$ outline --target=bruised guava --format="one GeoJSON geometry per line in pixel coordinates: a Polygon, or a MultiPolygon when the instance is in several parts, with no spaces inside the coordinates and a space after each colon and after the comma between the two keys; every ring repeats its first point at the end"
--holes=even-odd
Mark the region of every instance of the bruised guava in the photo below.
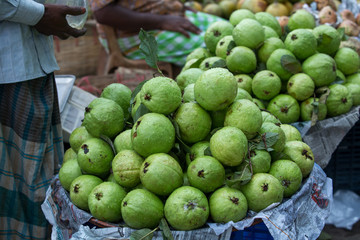
{"type": "Polygon", "coordinates": [[[225,60],[223,58],[216,56],[212,56],[207,58],[206,58],[200,63],[199,68],[200,69],[204,71],[208,70],[215,67],[215,65],[219,64],[225,66],[226,64],[225,60]]]}
{"type": "Polygon", "coordinates": [[[256,20],[248,18],[244,19],[234,27],[234,30],[232,31],[232,35],[237,46],[243,46],[251,49],[255,49],[259,47],[264,41],[265,39],[265,35],[264,30],[261,24],[256,20]]]}
{"type": "Polygon", "coordinates": [[[131,150],[133,149],[131,139],[131,128],[120,133],[114,140],[114,145],[116,152],[117,153],[118,153],[123,150],[131,150]]]}
{"type": "Polygon", "coordinates": [[[100,178],[93,175],[81,175],[73,180],[70,186],[70,198],[72,203],[77,207],[83,210],[87,211],[89,210],[88,203],[88,197],[93,188],[103,182],[100,178]]]}
{"type": "Polygon", "coordinates": [[[124,114],[123,110],[119,104],[112,100],[104,98],[96,98],[85,108],[84,119],[82,124],[91,135],[95,137],[99,137],[102,135],[109,137],[111,139],[117,135],[123,130],[124,126],[124,114]]]}
{"type": "Polygon", "coordinates": [[[201,47],[195,49],[190,53],[189,54],[186,58],[186,62],[187,62],[192,59],[196,59],[197,61],[197,59],[206,58],[211,56],[211,54],[208,50],[208,49],[201,47]]]}
{"type": "Polygon", "coordinates": [[[76,159],[70,159],[62,165],[59,171],[59,179],[61,184],[64,189],[68,191],[70,190],[70,186],[73,180],[79,176],[82,175],[81,168],[80,168],[76,159]]]}
{"type": "Polygon", "coordinates": [[[312,29],[316,27],[316,24],[314,16],[311,13],[304,9],[300,9],[290,16],[290,17],[287,25],[290,31],[292,31],[296,29],[312,29]]]}
{"type": "Polygon", "coordinates": [[[140,93],[141,103],[143,103],[151,112],[164,114],[168,114],[174,111],[181,103],[182,98],[181,95],[181,90],[175,81],[170,78],[164,77],[154,77],[146,82],[142,87],[140,93]]]}
{"type": "Polygon", "coordinates": [[[246,99],[252,101],[253,98],[252,97],[246,90],[239,87],[238,90],[236,98],[235,97],[234,101],[242,99],[246,99]]]}
{"type": "Polygon", "coordinates": [[[225,178],[225,170],[222,164],[218,160],[213,157],[209,156],[202,156],[197,158],[188,165],[187,172],[188,179],[191,185],[192,186],[197,188],[201,190],[202,192],[207,193],[211,192],[223,185],[225,178]]]}
{"type": "Polygon", "coordinates": [[[257,149],[249,151],[249,155],[250,159],[252,168],[254,174],[257,173],[265,173],[269,171],[271,163],[271,156],[266,150],[262,150],[257,149]]]}
{"type": "Polygon", "coordinates": [[[232,188],[224,187],[217,190],[213,193],[209,199],[210,213],[211,217],[215,223],[226,223],[230,221],[237,222],[241,220],[245,217],[247,213],[248,207],[247,201],[245,195],[239,190],[232,188]]]}
{"type": "Polygon", "coordinates": [[[212,122],[209,113],[202,108],[198,103],[192,102],[188,102],[190,103],[185,103],[181,104],[179,108],[176,111],[173,117],[179,128],[180,135],[182,140],[188,143],[194,143],[202,140],[210,133],[211,127],[212,122]]]}
{"type": "Polygon", "coordinates": [[[183,92],[183,97],[182,95],[183,101],[184,103],[189,102],[194,102],[195,100],[194,88],[195,84],[190,84],[186,87],[185,88],[183,92]]]}
{"type": "Polygon", "coordinates": [[[253,78],[252,85],[252,91],[255,96],[260,99],[265,100],[269,100],[271,99],[280,93],[281,87],[281,80],[278,75],[274,72],[267,70],[262,70],[255,74],[253,78]]]}
{"type": "Polygon", "coordinates": [[[129,227],[136,229],[148,228],[152,229],[158,226],[161,220],[164,216],[164,205],[162,201],[154,194],[147,190],[143,189],[134,189],[128,193],[122,201],[121,208],[121,214],[124,221],[129,227]]]}
{"type": "Polygon", "coordinates": [[[234,27],[229,21],[221,20],[214,22],[209,26],[205,32],[204,38],[204,42],[206,46],[211,53],[215,53],[217,42],[225,36],[229,35],[233,35],[232,34],[234,27]]]}
{"type": "Polygon", "coordinates": [[[174,145],[175,139],[175,129],[170,120],[165,116],[161,114],[155,113],[147,113],[138,119],[135,123],[131,131],[133,149],[142,156],[145,157],[155,153],[165,153],[169,152],[174,145]]]}
{"type": "Polygon", "coordinates": [[[348,91],[351,93],[353,101],[353,106],[357,106],[360,105],[360,86],[359,84],[351,83],[344,83],[346,84],[342,84],[347,87],[348,91]]]}
{"type": "Polygon", "coordinates": [[[97,219],[102,221],[113,222],[118,222],[122,219],[121,214],[121,204],[123,200],[127,193],[122,187],[115,183],[111,182],[103,182],[93,188],[89,195],[88,200],[89,210],[93,217],[97,219]]]}
{"type": "Polygon", "coordinates": [[[351,92],[349,92],[346,86],[339,84],[334,84],[330,86],[329,85],[330,93],[326,101],[327,111],[328,116],[332,117],[347,113],[351,108],[353,105],[353,100],[351,92]]]}
{"type": "Polygon", "coordinates": [[[332,83],[336,78],[336,64],[333,58],[326,54],[320,53],[316,53],[310,57],[305,60],[302,65],[303,72],[311,77],[314,82],[316,87],[319,87],[326,86],[332,83]]]}
{"type": "Polygon", "coordinates": [[[203,226],[206,222],[209,216],[209,204],[206,195],[198,189],[190,186],[182,186],[174,191],[167,199],[165,205],[164,210],[165,216],[168,222],[171,226],[177,230],[191,230],[199,228],[203,226]]]}
{"type": "Polygon", "coordinates": [[[310,147],[305,143],[301,141],[289,141],[285,143],[285,146],[283,152],[289,158],[285,158],[293,161],[300,167],[302,174],[303,178],[307,177],[309,175],[313,168],[314,164],[314,156],[312,151],[310,147]]]}
{"type": "Polygon", "coordinates": [[[252,94],[252,79],[249,75],[245,74],[238,74],[234,76],[238,84],[238,87],[243,89],[247,91],[250,94],[252,94]]]}
{"type": "Polygon", "coordinates": [[[219,41],[217,44],[215,52],[216,56],[220,57],[224,59],[229,55],[231,49],[235,47],[236,45],[233,39],[232,35],[228,35],[219,40],[219,41]]]}
{"type": "Polygon", "coordinates": [[[247,200],[249,209],[256,212],[259,212],[264,209],[270,205],[274,203],[281,203],[283,199],[283,188],[278,179],[270,174],[266,173],[258,173],[253,175],[249,183],[241,186],[240,189],[245,196],[247,200]]]}
{"type": "Polygon", "coordinates": [[[279,94],[270,101],[267,110],[275,116],[282,122],[280,123],[292,123],[298,121],[298,120],[300,116],[300,108],[299,104],[297,100],[291,96],[286,94],[279,94]]]}
{"type": "Polygon", "coordinates": [[[134,187],[140,183],[140,168],[143,162],[143,158],[139,155],[133,150],[122,150],[115,156],[112,162],[112,171],[115,179],[118,184],[124,187],[129,188],[134,187]]]}
{"type": "Polygon", "coordinates": [[[108,176],[110,174],[111,164],[114,157],[114,153],[112,147],[105,141],[99,138],[92,138],[87,140],[82,144],[78,153],[77,160],[81,169],[87,173],[95,175],[103,178],[108,176]]]}
{"type": "Polygon", "coordinates": [[[234,26],[235,26],[239,23],[244,19],[248,18],[255,19],[255,14],[249,10],[247,9],[238,9],[234,11],[233,11],[229,18],[230,23],[234,26]]]}
{"type": "Polygon", "coordinates": [[[323,103],[319,102],[319,98],[309,98],[301,103],[300,107],[301,115],[301,120],[304,121],[309,121],[313,118],[312,117],[314,110],[314,105],[315,103],[318,108],[317,115],[318,116],[318,120],[322,120],[326,118],[327,114],[327,108],[325,103],[323,103]]]}
{"type": "Polygon", "coordinates": [[[230,51],[226,58],[226,65],[229,70],[233,73],[250,73],[254,71],[256,69],[257,61],[255,53],[249,48],[244,46],[236,46],[230,51]]]}
{"type": "Polygon", "coordinates": [[[194,87],[195,99],[205,110],[214,111],[220,110],[224,109],[232,103],[236,96],[238,87],[236,80],[233,74],[229,70],[222,68],[211,68],[213,69],[206,70],[197,81],[194,87]]]}
{"type": "Polygon", "coordinates": [[[257,55],[259,59],[260,62],[266,63],[268,59],[272,53],[274,51],[277,49],[285,49],[285,45],[281,39],[273,37],[266,39],[263,44],[258,50],[257,55]]]}
{"type": "Polygon", "coordinates": [[[273,148],[276,152],[280,152],[284,149],[285,141],[285,134],[281,128],[273,123],[269,122],[264,122],[261,127],[259,131],[262,137],[266,139],[268,133],[274,133],[278,134],[277,139],[277,140],[271,148],[273,148]]]}
{"type": "Polygon", "coordinates": [[[281,124],[280,120],[275,116],[271,113],[265,110],[263,110],[262,112],[261,110],[262,118],[263,123],[268,122],[274,123],[275,125],[280,126],[281,124]]]}
{"type": "Polygon", "coordinates": [[[298,191],[301,185],[302,181],[302,173],[299,167],[295,162],[288,160],[278,160],[273,163],[272,164],[269,173],[279,180],[281,184],[284,189],[284,197],[291,197],[294,193],[298,191]]]}
{"type": "Polygon", "coordinates": [[[120,105],[123,110],[125,119],[127,119],[129,115],[128,108],[129,110],[131,97],[132,92],[130,88],[123,84],[119,83],[113,83],[108,85],[103,89],[103,90],[100,96],[100,97],[110,99],[114,101],[120,105]]]}
{"type": "Polygon", "coordinates": [[[198,68],[191,68],[179,73],[180,74],[176,77],[176,81],[178,85],[182,91],[190,84],[194,84],[203,72],[204,71],[198,68]]]}
{"type": "Polygon", "coordinates": [[[312,96],[314,94],[315,86],[314,81],[307,74],[301,73],[300,73],[293,75],[288,81],[287,86],[287,90],[288,94],[295,98],[296,100],[301,101],[305,100],[312,96]]]}
{"type": "Polygon", "coordinates": [[[278,21],[274,16],[269,13],[265,12],[259,12],[255,14],[255,16],[256,20],[264,26],[270,27],[271,28],[277,33],[277,37],[280,37],[282,34],[282,30],[280,25],[278,21]]]}
{"type": "Polygon", "coordinates": [[[73,159],[77,159],[77,152],[75,152],[71,147],[67,149],[64,154],[63,160],[63,164],[69,160],[73,159]]]}
{"type": "Polygon", "coordinates": [[[190,152],[186,154],[186,160],[187,166],[198,157],[205,156],[206,150],[209,149],[210,145],[209,141],[201,141],[196,143],[190,147],[190,152]]]}
{"type": "Polygon", "coordinates": [[[295,55],[290,51],[286,49],[279,48],[279,49],[274,50],[268,58],[267,62],[266,63],[267,70],[274,72],[279,76],[282,81],[287,81],[293,74],[287,67],[286,69],[284,64],[286,62],[282,59],[295,59],[296,62],[295,55]]]}
{"type": "Polygon", "coordinates": [[[313,29],[313,33],[317,39],[318,42],[317,49],[318,52],[327,54],[331,56],[339,49],[340,43],[341,41],[339,33],[334,27],[325,24],[321,24],[313,29]]]}
{"type": "Polygon", "coordinates": [[[334,57],[335,63],[336,61],[336,66],[340,71],[346,75],[350,75],[355,73],[358,71],[360,64],[360,59],[358,53],[354,50],[350,48],[346,47],[341,47],[343,48],[339,48],[334,57]]]}
{"type": "Polygon", "coordinates": [[[289,50],[295,55],[297,59],[302,60],[303,60],[311,56],[316,53],[317,49],[317,40],[313,33],[310,31],[306,29],[297,29],[292,31],[287,35],[287,36],[284,42],[287,49],[289,50]]]}
{"type": "Polygon", "coordinates": [[[261,111],[256,104],[249,100],[245,99],[237,100],[231,104],[226,113],[224,124],[224,126],[230,126],[235,127],[241,130],[245,135],[249,139],[253,138],[257,132],[260,128],[262,123],[262,118],[261,111]]]}
{"type": "Polygon", "coordinates": [[[287,124],[281,124],[280,127],[283,131],[285,135],[285,141],[302,141],[302,137],[301,134],[297,128],[291,125],[287,124]]]}
{"type": "Polygon", "coordinates": [[[140,169],[140,179],[145,188],[154,193],[161,196],[167,196],[177,188],[183,185],[183,174],[182,169],[178,162],[174,158],[169,155],[165,153],[156,153],[158,154],[153,154],[146,158],[142,165],[140,169]]]}
{"type": "Polygon", "coordinates": [[[69,143],[72,149],[77,153],[79,150],[84,141],[85,141],[88,139],[94,137],[86,130],[85,126],[81,126],[76,128],[71,132],[69,139],[69,143]]]}
{"type": "Polygon", "coordinates": [[[248,141],[245,134],[239,129],[235,127],[227,126],[217,131],[210,139],[210,146],[211,154],[219,161],[224,165],[229,166],[236,166],[240,165],[245,158],[248,150],[248,141]]]}

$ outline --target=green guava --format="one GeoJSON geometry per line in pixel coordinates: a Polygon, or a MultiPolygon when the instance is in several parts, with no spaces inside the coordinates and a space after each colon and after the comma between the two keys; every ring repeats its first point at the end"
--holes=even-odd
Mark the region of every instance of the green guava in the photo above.
{"type": "Polygon", "coordinates": [[[195,187],[205,193],[213,192],[216,189],[223,185],[225,178],[225,170],[222,164],[218,160],[213,157],[209,156],[201,156],[194,159],[188,166],[187,171],[188,181],[190,182],[191,186],[195,187]]]}
{"type": "Polygon", "coordinates": [[[162,201],[154,194],[144,189],[134,189],[128,193],[122,201],[121,208],[121,214],[124,221],[129,227],[136,229],[148,228],[153,229],[159,225],[160,221],[164,216],[164,205],[162,201]]]}
{"type": "Polygon", "coordinates": [[[278,34],[270,27],[266,26],[263,26],[265,36],[265,40],[269,38],[279,38],[278,34]]]}
{"type": "Polygon", "coordinates": [[[344,83],[346,84],[342,84],[347,87],[348,91],[351,93],[353,101],[353,106],[357,106],[360,105],[360,85],[353,83],[344,83]]]}
{"type": "Polygon", "coordinates": [[[301,120],[304,121],[309,121],[312,119],[312,115],[314,111],[314,101],[318,103],[315,104],[318,105],[318,111],[317,116],[318,114],[318,120],[322,120],[326,118],[327,113],[327,109],[326,104],[322,103],[319,102],[319,98],[309,98],[301,103],[300,107],[301,115],[301,120]]]}
{"type": "Polygon", "coordinates": [[[284,131],[278,126],[276,124],[269,122],[264,122],[261,127],[259,131],[263,138],[264,138],[268,137],[265,135],[269,133],[274,133],[278,134],[277,139],[273,146],[271,146],[276,152],[280,152],[283,151],[285,143],[285,139],[286,140],[284,131]]]}
{"type": "Polygon", "coordinates": [[[161,196],[167,196],[171,194],[175,189],[183,185],[183,174],[182,169],[178,162],[174,158],[169,155],[165,153],[156,153],[158,154],[153,154],[146,158],[142,165],[140,169],[140,179],[145,188],[154,193],[161,196]]]}
{"type": "Polygon", "coordinates": [[[256,150],[251,150],[249,154],[250,154],[250,159],[253,172],[253,174],[258,173],[265,173],[269,171],[271,164],[271,157],[270,153],[265,150],[261,150],[255,149],[256,150]]]}
{"type": "Polygon", "coordinates": [[[145,157],[155,153],[165,153],[169,152],[174,145],[175,139],[175,129],[170,120],[165,116],[161,114],[155,113],[147,113],[138,119],[134,125],[131,131],[133,149],[142,156],[145,157]]]}
{"type": "Polygon", "coordinates": [[[208,49],[201,47],[195,49],[190,53],[188,54],[186,58],[186,62],[191,61],[189,60],[194,59],[198,60],[196,59],[206,58],[211,56],[211,54],[208,49]]]}
{"type": "Polygon", "coordinates": [[[228,69],[233,73],[249,73],[253,72],[256,68],[257,62],[255,53],[249,48],[244,46],[237,46],[232,49],[226,58],[226,64],[228,69]]]}
{"type": "Polygon", "coordinates": [[[313,33],[317,39],[318,44],[317,45],[317,51],[320,53],[324,53],[333,56],[339,48],[341,40],[338,31],[333,27],[329,25],[323,24],[318,26],[313,29],[313,33]]]}
{"type": "Polygon", "coordinates": [[[255,16],[253,12],[247,9],[238,9],[234,11],[233,11],[229,18],[230,23],[234,26],[235,26],[239,23],[244,19],[248,18],[255,19],[255,16]]]}
{"type": "Polygon", "coordinates": [[[240,189],[247,199],[248,205],[249,210],[256,211],[254,212],[259,212],[264,209],[270,205],[274,203],[281,203],[283,199],[283,188],[278,179],[270,174],[266,173],[258,173],[253,175],[249,183],[241,186],[240,189]]]}
{"type": "Polygon", "coordinates": [[[182,186],[174,191],[166,200],[164,210],[165,216],[168,222],[174,229],[179,230],[191,230],[199,228],[203,226],[206,222],[209,216],[209,204],[206,195],[198,189],[190,186],[182,186]]]}
{"type": "Polygon", "coordinates": [[[266,63],[267,70],[271,71],[275,73],[279,76],[282,81],[286,81],[294,74],[291,72],[285,67],[284,62],[282,59],[291,58],[291,57],[295,58],[295,55],[290,51],[286,49],[282,49],[281,48],[274,50],[268,58],[267,62],[266,63]]]}
{"type": "Polygon", "coordinates": [[[291,125],[287,124],[281,124],[280,127],[283,131],[285,135],[285,141],[302,141],[302,137],[301,134],[297,128],[291,125]]]}
{"type": "Polygon", "coordinates": [[[102,183],[103,182],[100,178],[93,175],[81,175],[76,178],[71,182],[70,189],[70,199],[73,204],[77,207],[83,210],[88,211],[89,211],[88,201],[88,197],[93,188],[102,183]]]}
{"type": "Polygon", "coordinates": [[[254,97],[252,101],[258,106],[260,110],[265,109],[266,109],[266,107],[262,100],[255,98],[254,97]]]}
{"type": "Polygon", "coordinates": [[[133,149],[131,139],[131,128],[120,133],[114,140],[114,146],[116,153],[118,153],[123,150],[131,150],[133,149]]]}
{"type": "Polygon", "coordinates": [[[223,38],[218,41],[215,52],[216,56],[220,57],[224,59],[228,56],[232,48],[233,48],[236,46],[234,41],[232,35],[227,35],[229,36],[224,36],[223,38]]]}
{"type": "Polygon", "coordinates": [[[236,79],[238,83],[238,87],[243,89],[247,91],[250,94],[252,94],[252,79],[249,75],[245,74],[238,74],[234,76],[236,79]]]}
{"type": "Polygon", "coordinates": [[[296,29],[292,31],[286,36],[284,43],[287,49],[291,51],[296,57],[297,59],[302,60],[303,60],[315,54],[317,50],[317,40],[313,33],[309,31],[306,29],[296,29]]]}
{"type": "Polygon", "coordinates": [[[209,199],[210,215],[213,221],[217,223],[226,223],[230,221],[237,222],[241,220],[246,217],[248,206],[246,198],[244,194],[239,190],[232,188],[224,187],[217,190],[213,193],[209,199]]]}
{"type": "Polygon", "coordinates": [[[132,188],[140,183],[140,168],[144,160],[144,159],[133,150],[122,150],[115,156],[112,162],[112,171],[115,179],[118,184],[124,187],[128,188],[132,188]]]}
{"type": "Polygon", "coordinates": [[[121,204],[123,200],[127,193],[122,187],[115,183],[111,182],[103,182],[93,188],[89,195],[88,200],[89,210],[93,217],[99,220],[104,221],[117,223],[122,219],[121,214],[121,204]]]}
{"type": "Polygon", "coordinates": [[[203,72],[204,71],[198,68],[191,68],[179,73],[180,74],[176,77],[176,81],[178,85],[182,91],[190,84],[195,83],[200,76],[203,72]]]}
{"type": "Polygon", "coordinates": [[[315,88],[315,84],[311,77],[304,73],[299,73],[294,75],[288,80],[287,89],[288,94],[295,98],[296,100],[301,101],[305,100],[312,96],[313,96],[315,88]]]}
{"type": "Polygon", "coordinates": [[[271,38],[267,38],[264,42],[264,44],[258,49],[257,54],[258,58],[260,62],[266,63],[268,59],[272,53],[274,51],[277,49],[285,49],[285,45],[281,39],[272,37],[271,38]]]}
{"type": "Polygon", "coordinates": [[[180,104],[182,99],[181,90],[175,81],[170,78],[164,77],[154,77],[146,82],[142,87],[140,93],[141,102],[148,108],[151,112],[164,114],[168,114],[172,112],[177,109],[180,104]]]}
{"type": "Polygon", "coordinates": [[[196,58],[188,60],[182,68],[181,71],[182,72],[188,69],[193,68],[199,68],[200,64],[199,62],[203,60],[205,58],[201,58],[197,59],[196,58]]]}
{"type": "Polygon", "coordinates": [[[262,110],[264,111],[261,111],[262,117],[262,121],[263,123],[268,122],[274,123],[275,125],[280,126],[281,124],[280,120],[274,115],[266,110],[262,110]]]}
{"type": "Polygon", "coordinates": [[[122,107],[114,101],[109,99],[103,98],[95,98],[85,109],[84,118],[82,124],[91,135],[95,137],[99,137],[102,135],[106,136],[112,139],[122,131],[124,127],[124,113],[122,107]]]}
{"type": "Polygon", "coordinates": [[[302,174],[303,178],[307,177],[309,175],[313,168],[314,164],[314,156],[312,151],[310,147],[305,143],[301,141],[289,141],[285,143],[285,146],[283,152],[289,158],[285,158],[293,161],[300,167],[302,174]]]}
{"type": "Polygon", "coordinates": [[[208,70],[215,67],[213,66],[216,65],[220,63],[220,65],[226,65],[226,63],[224,59],[220,57],[216,56],[214,56],[206,58],[200,63],[199,68],[200,69],[204,71],[208,70]]]}
{"type": "Polygon", "coordinates": [[[130,88],[123,84],[119,83],[113,83],[111,84],[106,86],[103,90],[100,96],[100,97],[113,100],[114,101],[120,105],[123,110],[124,115],[125,119],[127,119],[129,115],[128,108],[129,110],[132,92],[130,88]]]}
{"type": "Polygon", "coordinates": [[[279,94],[270,101],[268,107],[267,105],[267,110],[279,119],[281,123],[292,123],[298,121],[298,120],[300,116],[300,107],[298,101],[293,97],[289,95],[285,94],[279,94]]]}
{"type": "Polygon", "coordinates": [[[289,17],[289,20],[287,25],[290,31],[292,31],[296,29],[314,29],[316,26],[315,18],[314,17],[311,13],[304,9],[299,9],[289,17]]]}
{"type": "Polygon", "coordinates": [[[326,54],[321,53],[317,53],[308,58],[303,62],[302,66],[303,72],[311,77],[314,82],[316,87],[320,87],[330,85],[336,78],[336,64],[334,59],[328,55],[326,54]]]}
{"type": "Polygon", "coordinates": [[[81,126],[76,128],[71,132],[71,133],[69,137],[69,143],[71,147],[74,151],[76,153],[78,152],[83,142],[87,140],[88,139],[94,137],[86,130],[85,126],[81,126]]]}
{"type": "Polygon", "coordinates": [[[76,159],[70,159],[62,165],[59,171],[59,179],[61,184],[64,189],[68,191],[70,190],[70,186],[73,180],[79,176],[82,175],[81,169],[76,159]]]}
{"type": "Polygon", "coordinates": [[[360,59],[358,53],[354,50],[350,48],[346,47],[341,47],[343,48],[339,48],[334,57],[335,62],[337,67],[342,73],[346,75],[350,75],[356,73],[359,69],[360,63],[360,59]]]}
{"type": "Polygon", "coordinates": [[[278,37],[282,36],[282,30],[280,25],[278,21],[274,16],[267,12],[259,12],[255,14],[255,17],[258,22],[264,26],[270,27],[271,28],[276,32],[277,36],[278,37]]]}
{"type": "Polygon", "coordinates": [[[233,35],[232,34],[234,27],[229,21],[221,20],[214,22],[209,26],[205,32],[204,37],[204,42],[210,53],[215,53],[217,42],[225,36],[229,35],[233,35]]]}
{"type": "Polygon", "coordinates": [[[110,174],[111,164],[114,157],[114,153],[112,147],[105,141],[99,138],[90,138],[82,144],[78,153],[77,160],[79,165],[82,170],[89,174],[95,175],[103,178],[108,176],[110,174]]]}
{"type": "Polygon", "coordinates": [[[186,160],[187,166],[198,157],[205,156],[205,152],[208,148],[209,150],[210,145],[209,141],[201,141],[196,143],[190,147],[190,152],[186,154],[186,160]]]}
{"type": "Polygon", "coordinates": [[[330,92],[329,96],[328,96],[326,101],[327,111],[328,116],[332,117],[347,113],[351,108],[353,105],[353,100],[351,92],[350,92],[346,86],[339,84],[334,84],[330,86],[329,85],[330,92]]]}
{"type": "Polygon", "coordinates": [[[290,197],[296,192],[300,189],[302,181],[302,174],[301,170],[298,165],[294,162],[289,160],[278,160],[273,163],[272,164],[269,173],[279,180],[284,190],[284,197],[290,197]]]}
{"type": "Polygon", "coordinates": [[[244,19],[239,23],[235,26],[232,32],[232,35],[237,46],[243,46],[251,49],[255,49],[259,47],[264,41],[265,39],[265,35],[264,30],[261,24],[256,20],[248,18],[244,19]]]}
{"type": "Polygon", "coordinates": [[[208,112],[201,107],[198,103],[194,102],[185,103],[181,104],[179,108],[175,112],[173,117],[179,128],[179,132],[182,140],[188,143],[195,143],[204,139],[210,132],[212,123],[211,118],[208,112]]]}
{"type": "Polygon", "coordinates": [[[195,100],[194,88],[195,84],[193,83],[194,84],[190,84],[186,87],[185,88],[183,92],[183,97],[182,95],[183,101],[184,103],[189,102],[194,102],[195,100]]]}
{"type": "Polygon", "coordinates": [[[238,90],[237,95],[234,100],[234,101],[242,99],[246,99],[252,101],[252,97],[246,90],[239,87],[238,90]]]}
{"type": "Polygon", "coordinates": [[[130,105],[132,105],[131,108],[132,106],[131,111],[131,115],[134,120],[135,116],[137,110],[141,104],[141,98],[140,93],[141,92],[137,93],[132,104],[130,105]]]}
{"type": "Polygon", "coordinates": [[[348,76],[346,76],[346,81],[344,82],[349,83],[354,83],[360,85],[360,73],[356,73],[348,76]]]}
{"type": "Polygon", "coordinates": [[[206,70],[196,82],[194,88],[195,99],[205,110],[214,111],[220,110],[224,109],[232,103],[236,96],[238,87],[237,86],[237,82],[233,74],[229,70],[222,68],[211,68],[213,69],[206,70]]]}
{"type": "Polygon", "coordinates": [[[73,159],[77,159],[77,152],[75,152],[71,147],[69,148],[65,151],[63,159],[63,163],[61,164],[63,164],[69,160],[73,159]]]}
{"type": "Polygon", "coordinates": [[[224,110],[215,111],[211,111],[210,114],[212,121],[212,129],[220,128],[224,126],[224,122],[227,110],[228,109],[224,109],[224,110]]]}
{"type": "Polygon", "coordinates": [[[252,85],[252,91],[255,96],[260,99],[265,100],[269,100],[271,99],[280,93],[281,87],[281,80],[278,75],[274,72],[267,70],[264,70],[257,72],[253,78],[252,85]]]}
{"type": "Polygon", "coordinates": [[[217,131],[210,139],[210,148],[212,156],[214,157],[224,165],[229,166],[236,166],[240,165],[245,158],[248,150],[248,141],[245,134],[239,129],[235,127],[227,126],[217,131]]]}
{"type": "Polygon", "coordinates": [[[253,138],[257,133],[260,128],[262,123],[262,119],[261,110],[257,106],[257,105],[250,100],[245,99],[240,99],[232,103],[228,109],[225,117],[224,126],[228,126],[235,127],[241,130],[245,135],[249,139],[253,138]]]}

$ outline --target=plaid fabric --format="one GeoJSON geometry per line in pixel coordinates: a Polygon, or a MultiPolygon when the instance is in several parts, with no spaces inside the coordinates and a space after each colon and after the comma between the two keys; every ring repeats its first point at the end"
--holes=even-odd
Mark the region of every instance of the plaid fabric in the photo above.
{"type": "Polygon", "coordinates": [[[41,209],[41,205],[45,198],[45,194],[53,176],[59,169],[59,163],[62,162],[63,150],[62,132],[54,74],[28,81],[0,85],[0,199],[0,239],[45,239],[48,234],[48,224],[41,209]]]}
{"type": "MultiPolygon", "coordinates": [[[[212,15],[200,12],[195,13],[190,11],[186,11],[186,16],[191,22],[203,31],[198,35],[190,33],[191,38],[187,38],[181,34],[176,32],[164,31],[152,31],[155,37],[158,44],[158,53],[159,61],[163,61],[172,63],[179,66],[183,66],[185,63],[187,55],[195,49],[199,47],[205,47],[204,39],[204,35],[206,30],[210,24],[216,21],[223,20],[222,18],[212,15]]],[[[122,51],[128,58],[133,59],[144,59],[144,55],[142,53],[138,48],[140,43],[140,40],[137,35],[133,36],[124,38],[119,38],[118,41],[120,47],[122,51]]],[[[106,39],[100,38],[101,43],[108,52],[108,49],[106,39]]]]}

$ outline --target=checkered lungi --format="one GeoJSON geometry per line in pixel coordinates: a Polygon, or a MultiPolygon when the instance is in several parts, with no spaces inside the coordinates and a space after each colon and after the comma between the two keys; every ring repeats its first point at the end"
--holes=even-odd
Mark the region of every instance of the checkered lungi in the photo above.
{"type": "Polygon", "coordinates": [[[59,164],[62,160],[64,151],[63,146],[62,132],[54,74],[28,81],[9,84],[0,84],[0,239],[45,239],[48,234],[48,224],[41,209],[41,205],[45,198],[45,194],[52,178],[59,171],[59,164]]]}

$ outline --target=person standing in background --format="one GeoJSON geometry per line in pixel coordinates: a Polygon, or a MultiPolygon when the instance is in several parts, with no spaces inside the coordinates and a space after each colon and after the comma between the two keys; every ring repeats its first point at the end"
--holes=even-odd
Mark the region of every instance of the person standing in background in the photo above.
{"type": "Polygon", "coordinates": [[[66,15],[79,15],[85,12],[85,8],[44,4],[44,0],[0,0],[0,239],[46,239],[49,235],[49,229],[47,221],[41,209],[41,205],[45,198],[46,191],[54,175],[58,172],[64,154],[61,123],[54,75],[54,71],[59,69],[54,55],[52,34],[64,40],[69,37],[78,37],[85,34],[86,29],[74,29],[69,26],[66,19],[66,15]]]}

